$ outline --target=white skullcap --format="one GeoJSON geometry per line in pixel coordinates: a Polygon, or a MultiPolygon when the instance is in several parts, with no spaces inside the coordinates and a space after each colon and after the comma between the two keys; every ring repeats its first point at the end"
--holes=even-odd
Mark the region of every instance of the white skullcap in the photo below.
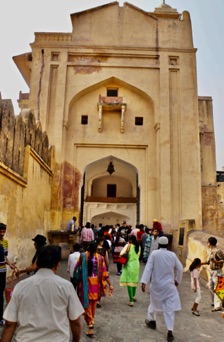
{"type": "Polygon", "coordinates": [[[158,239],[158,243],[161,245],[167,245],[168,243],[169,242],[167,237],[163,236],[158,239]]]}

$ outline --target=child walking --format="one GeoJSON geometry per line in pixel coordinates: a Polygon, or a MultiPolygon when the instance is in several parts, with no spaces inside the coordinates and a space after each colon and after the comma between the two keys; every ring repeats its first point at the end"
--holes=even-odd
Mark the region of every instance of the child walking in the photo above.
{"type": "Polygon", "coordinates": [[[201,265],[201,261],[199,258],[195,258],[189,268],[191,276],[191,288],[196,294],[195,300],[192,309],[192,314],[194,314],[196,316],[200,316],[198,309],[198,304],[200,303],[201,297],[200,285],[199,278],[199,270],[201,265]]]}

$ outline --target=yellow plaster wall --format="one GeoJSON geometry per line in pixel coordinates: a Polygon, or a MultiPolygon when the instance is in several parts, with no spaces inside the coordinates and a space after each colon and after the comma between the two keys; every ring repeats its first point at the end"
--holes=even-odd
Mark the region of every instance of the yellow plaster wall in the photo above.
{"type": "MultiPolygon", "coordinates": [[[[198,97],[197,93],[196,54],[193,44],[190,18],[187,14],[181,18],[177,12],[163,8],[163,17],[154,13],[148,13],[126,3],[122,8],[117,4],[110,4],[105,6],[72,15],[72,34],[44,33],[36,34],[35,41],[32,45],[33,63],[31,82],[30,104],[37,110],[37,81],[39,77],[39,71],[44,60],[43,86],[40,113],[43,126],[49,134],[50,143],[55,144],[55,158],[59,164],[65,161],[75,166],[82,177],[84,168],[93,160],[91,146],[98,146],[94,159],[103,155],[107,157],[98,144],[110,147],[114,154],[125,161],[125,156],[122,150],[125,145],[128,153],[128,158],[138,170],[141,188],[141,220],[147,223],[154,217],[159,217],[166,232],[178,226],[179,221],[185,218],[194,218],[198,227],[201,227],[201,191],[200,156],[198,121],[198,97]],[[97,104],[100,95],[105,96],[108,86],[115,86],[119,88],[118,96],[124,96],[127,107],[125,114],[124,134],[120,132],[120,114],[116,112],[103,113],[103,130],[99,134],[98,129],[99,118],[97,104]],[[76,152],[71,146],[83,146],[88,159],[82,168],[84,154],[79,161],[76,152]],[[135,155],[135,150],[127,145],[137,148],[145,146],[146,152],[143,161],[140,154],[135,155]],[[145,125],[138,127],[134,123],[135,116],[143,116],[145,125]],[[89,125],[81,125],[81,115],[88,115],[89,125]],[[116,28],[109,23],[115,18],[119,18],[116,28]],[[133,27],[142,27],[138,31],[133,34],[133,27]],[[51,58],[57,50],[57,58],[51,58]],[[45,51],[41,54],[40,45],[45,51]],[[142,164],[146,166],[141,173],[142,164]],[[116,145],[116,152],[111,143],[116,145]],[[56,44],[52,48],[52,40],[56,44]]],[[[79,197],[80,189],[76,189],[79,197]]]]}
{"type": "Polygon", "coordinates": [[[20,177],[2,164],[0,166],[0,221],[4,222],[7,226],[6,238],[9,242],[9,259],[13,261],[18,257],[18,268],[30,265],[33,256],[35,252],[32,239],[37,234],[41,234],[47,236],[47,231],[51,229],[50,218],[51,184],[52,176],[52,172],[46,165],[29,146],[26,147],[25,170],[26,178],[20,177]]]}
{"type": "MultiPolygon", "coordinates": [[[[202,228],[202,214],[201,175],[203,180],[214,179],[214,135],[209,133],[213,128],[212,101],[207,98],[198,100],[197,85],[196,52],[193,42],[190,15],[186,10],[182,14],[164,4],[151,13],[146,12],[132,5],[125,3],[122,7],[116,2],[71,15],[71,33],[35,33],[35,42],[31,44],[32,54],[29,104],[48,133],[50,144],[55,145],[55,157],[57,164],[57,178],[55,177],[52,202],[52,219],[54,227],[63,226],[74,211],[78,215],[80,208],[80,187],[85,169],[90,163],[112,155],[132,164],[138,172],[141,195],[141,220],[147,224],[154,217],[159,218],[166,232],[178,229],[179,222],[184,219],[194,219],[198,230],[202,228]],[[124,96],[127,107],[125,114],[125,132],[120,134],[119,112],[103,114],[103,133],[98,133],[98,114],[97,103],[100,94],[105,95],[107,86],[115,86],[119,88],[119,96],[124,96]],[[63,184],[63,178],[70,177],[71,173],[63,171],[65,163],[69,163],[73,178],[78,178],[73,195],[69,192],[71,181],[63,184]],[[144,116],[144,127],[136,127],[133,122],[135,116],[144,116]],[[204,144],[200,144],[199,137],[201,121],[205,124],[204,144]],[[89,124],[85,126],[80,124],[81,115],[88,115],[89,124]],[[201,174],[200,156],[205,154],[203,165],[203,174],[201,174]],[[41,71],[41,93],[39,88],[41,71]],[[144,152],[136,153],[139,148],[144,152]],[[210,149],[210,155],[206,152],[210,149]]],[[[214,222],[223,220],[221,214],[214,222]]]]}
{"type": "MultiPolygon", "coordinates": [[[[200,258],[202,262],[206,262],[208,258],[209,252],[208,248],[207,247],[207,241],[210,236],[214,236],[218,240],[217,247],[221,249],[222,250],[224,250],[224,238],[222,238],[216,235],[200,231],[193,231],[189,233],[187,241],[187,251],[186,258],[187,259],[182,262],[185,264],[185,270],[187,270],[194,259],[195,258],[200,258]]],[[[201,275],[204,279],[208,279],[209,275],[209,266],[206,265],[201,267],[201,275]]]]}

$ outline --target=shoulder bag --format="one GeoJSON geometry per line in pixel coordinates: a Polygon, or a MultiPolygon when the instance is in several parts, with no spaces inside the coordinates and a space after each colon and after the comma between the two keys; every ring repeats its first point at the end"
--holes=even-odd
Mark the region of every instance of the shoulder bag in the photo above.
{"type": "Polygon", "coordinates": [[[82,268],[82,257],[80,254],[80,262],[75,268],[73,275],[72,282],[74,285],[78,285],[81,280],[82,268]]]}
{"type": "Polygon", "coordinates": [[[129,246],[127,248],[126,252],[120,256],[119,263],[125,265],[126,265],[126,264],[128,260],[128,256],[130,249],[131,245],[130,247],[130,243],[129,246]]]}

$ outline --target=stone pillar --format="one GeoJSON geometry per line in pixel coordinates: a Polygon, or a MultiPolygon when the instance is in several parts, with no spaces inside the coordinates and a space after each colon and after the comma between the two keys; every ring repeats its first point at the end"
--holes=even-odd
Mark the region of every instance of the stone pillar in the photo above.
{"type": "Polygon", "coordinates": [[[125,114],[125,108],[127,108],[123,105],[122,104],[121,111],[121,130],[120,128],[121,133],[124,133],[124,129],[125,117],[124,112],[125,114]]]}
{"type": "Polygon", "coordinates": [[[98,128],[98,132],[102,132],[102,105],[99,105],[98,112],[99,110],[99,119],[98,128]]]}

